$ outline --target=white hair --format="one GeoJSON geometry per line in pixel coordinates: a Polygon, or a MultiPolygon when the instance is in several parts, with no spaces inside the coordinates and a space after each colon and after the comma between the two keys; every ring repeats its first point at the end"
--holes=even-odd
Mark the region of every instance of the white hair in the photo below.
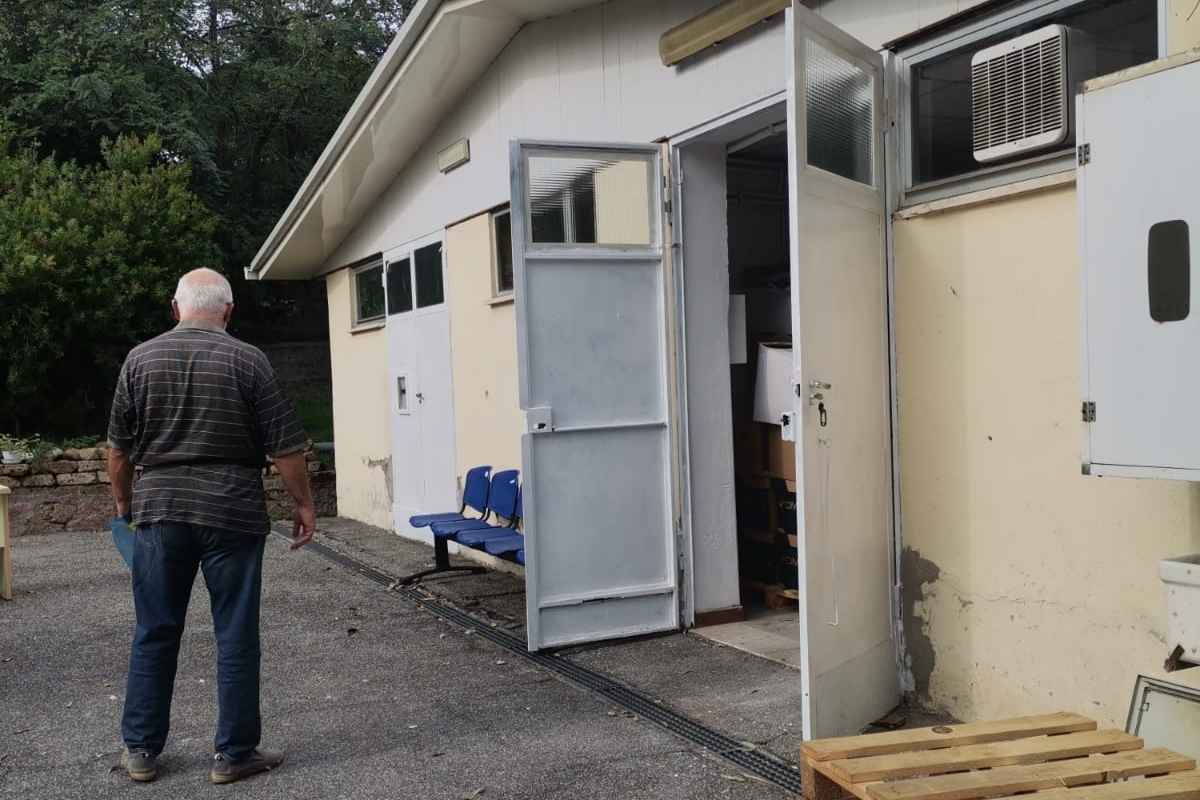
{"type": "Polygon", "coordinates": [[[232,289],[228,280],[213,270],[197,270],[184,275],[179,281],[174,297],[181,312],[188,313],[214,314],[224,312],[227,306],[233,303],[232,289]]]}

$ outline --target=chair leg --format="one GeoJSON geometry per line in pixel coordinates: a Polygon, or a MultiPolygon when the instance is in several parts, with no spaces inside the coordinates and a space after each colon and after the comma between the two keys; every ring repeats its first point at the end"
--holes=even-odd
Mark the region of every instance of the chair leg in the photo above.
{"type": "Polygon", "coordinates": [[[435,564],[434,568],[418,572],[403,578],[398,582],[402,585],[410,585],[428,576],[444,573],[461,572],[472,574],[482,574],[488,571],[487,567],[477,566],[452,566],[449,560],[448,539],[435,536],[434,542],[435,556],[435,564]]]}

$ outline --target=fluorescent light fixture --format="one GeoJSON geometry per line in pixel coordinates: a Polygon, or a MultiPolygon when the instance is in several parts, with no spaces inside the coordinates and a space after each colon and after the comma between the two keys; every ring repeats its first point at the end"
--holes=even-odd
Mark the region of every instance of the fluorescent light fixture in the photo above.
{"type": "Polygon", "coordinates": [[[437,162],[438,168],[442,173],[446,173],[470,161],[470,152],[469,139],[462,138],[440,151],[437,156],[437,162]]]}
{"type": "Polygon", "coordinates": [[[660,37],[660,57],[664,66],[671,66],[707,48],[733,36],[786,9],[791,5],[791,0],[727,0],[713,8],[670,29],[660,37]]]}

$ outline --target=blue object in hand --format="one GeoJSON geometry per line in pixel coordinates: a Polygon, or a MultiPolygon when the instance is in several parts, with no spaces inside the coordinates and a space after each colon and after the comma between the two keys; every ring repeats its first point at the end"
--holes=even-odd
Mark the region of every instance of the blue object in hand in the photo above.
{"type": "Polygon", "coordinates": [[[135,532],[133,528],[125,518],[118,517],[110,520],[110,528],[114,544],[128,568],[132,568],[135,532]]]}

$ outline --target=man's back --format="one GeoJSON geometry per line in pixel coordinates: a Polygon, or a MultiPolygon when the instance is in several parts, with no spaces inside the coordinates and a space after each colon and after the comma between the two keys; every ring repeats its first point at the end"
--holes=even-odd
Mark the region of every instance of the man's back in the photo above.
{"type": "Polygon", "coordinates": [[[265,533],[268,526],[260,474],[266,453],[283,454],[303,449],[306,440],[289,402],[283,397],[271,366],[262,352],[209,325],[182,325],[133,349],[119,377],[115,395],[110,438],[146,471],[134,490],[133,517],[140,526],[165,521],[205,525],[247,533],[265,533]]]}

